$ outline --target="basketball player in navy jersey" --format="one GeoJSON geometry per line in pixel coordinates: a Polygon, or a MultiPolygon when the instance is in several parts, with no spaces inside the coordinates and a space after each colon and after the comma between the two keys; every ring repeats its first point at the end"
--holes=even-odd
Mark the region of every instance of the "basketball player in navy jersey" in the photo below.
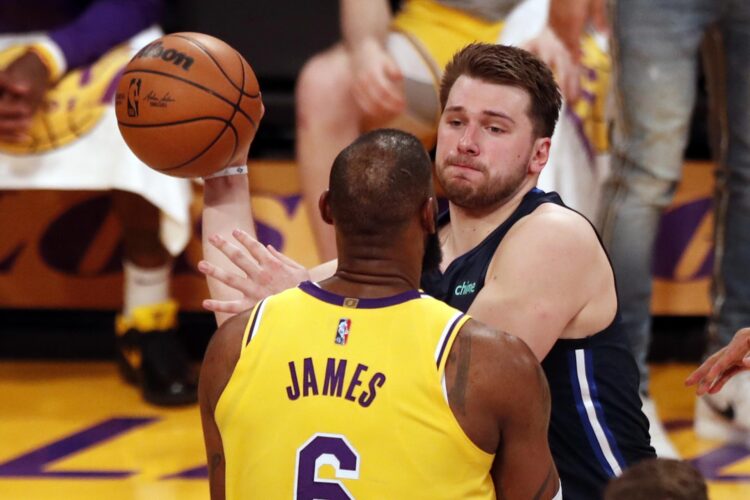
{"type": "MultiPolygon", "coordinates": [[[[526,51],[508,46],[473,44],[458,52],[446,69],[441,86],[442,115],[438,131],[436,173],[451,203],[439,221],[439,237],[444,258],[440,271],[426,271],[421,279],[424,290],[486,323],[523,339],[541,362],[550,384],[553,403],[549,438],[566,499],[599,499],[607,481],[636,461],[655,456],[638,392],[639,374],[620,323],[614,277],[611,265],[592,225],[584,217],[566,207],[555,193],[544,193],[534,186],[547,161],[552,135],[561,104],[560,92],[548,67],[526,51]]],[[[254,242],[241,232],[235,234],[245,250],[228,243],[228,220],[213,220],[213,242],[246,274],[246,278],[203,262],[198,268],[243,296],[239,300],[217,295],[203,305],[212,310],[230,313],[247,308],[265,294],[297,283],[308,275],[300,266],[291,264],[287,258],[254,242]]],[[[331,273],[330,264],[312,272],[314,280],[331,273]]]]}
{"type": "Polygon", "coordinates": [[[540,499],[561,498],[559,482],[547,441],[549,395],[543,374],[531,350],[516,338],[492,330],[443,303],[418,291],[421,269],[437,267],[441,258],[435,223],[436,209],[429,158],[416,136],[386,128],[363,135],[339,154],[332,167],[330,189],[320,203],[321,217],[335,226],[339,259],[335,275],[317,284],[308,282],[263,300],[252,310],[222,324],[208,347],[200,378],[200,403],[210,471],[211,498],[321,498],[540,499]],[[335,478],[325,477],[326,463],[335,470],[335,478]],[[337,378],[349,389],[331,390],[337,378]],[[338,362],[335,376],[329,368],[338,362]]]}

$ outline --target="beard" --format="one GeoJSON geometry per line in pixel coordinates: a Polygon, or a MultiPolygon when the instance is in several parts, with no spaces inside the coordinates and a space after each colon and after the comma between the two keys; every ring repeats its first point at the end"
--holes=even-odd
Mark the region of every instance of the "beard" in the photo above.
{"type": "Polygon", "coordinates": [[[442,252],[439,238],[437,232],[427,235],[425,239],[425,250],[422,263],[422,271],[426,272],[438,270],[442,259],[442,252]]]}
{"type": "Polygon", "coordinates": [[[484,163],[473,161],[468,158],[458,155],[448,155],[443,162],[436,170],[437,177],[444,190],[449,201],[457,206],[471,210],[486,210],[494,208],[513,195],[524,182],[527,172],[526,166],[530,158],[526,158],[511,168],[509,175],[485,181],[477,185],[472,185],[466,182],[460,182],[446,178],[444,170],[446,165],[455,163],[471,166],[486,176],[488,168],[484,163]]]}

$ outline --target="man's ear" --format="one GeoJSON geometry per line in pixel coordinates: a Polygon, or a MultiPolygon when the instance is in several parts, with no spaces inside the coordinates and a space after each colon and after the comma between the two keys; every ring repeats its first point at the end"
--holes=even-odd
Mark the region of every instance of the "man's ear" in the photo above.
{"type": "Polygon", "coordinates": [[[319,204],[318,204],[321,217],[327,224],[333,225],[333,220],[329,203],[329,190],[325,190],[321,195],[319,199],[319,204]]]}
{"type": "Polygon", "coordinates": [[[539,174],[547,164],[549,158],[549,154],[551,146],[551,139],[546,137],[544,138],[538,138],[534,141],[532,154],[530,159],[529,166],[530,173],[535,174],[539,174]]]}
{"type": "Polygon", "coordinates": [[[434,196],[430,196],[424,203],[421,210],[421,222],[423,227],[428,234],[434,234],[437,230],[437,202],[434,196]]]}

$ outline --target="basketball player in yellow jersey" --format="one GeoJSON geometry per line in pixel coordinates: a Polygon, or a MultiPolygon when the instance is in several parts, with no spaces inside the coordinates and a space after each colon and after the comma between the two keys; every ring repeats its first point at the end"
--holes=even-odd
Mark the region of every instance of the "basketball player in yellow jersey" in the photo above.
{"type": "Polygon", "coordinates": [[[211,498],[382,499],[422,499],[561,498],[559,480],[546,439],[550,407],[547,382],[532,352],[517,338],[495,331],[417,290],[423,265],[437,267],[439,259],[430,159],[415,136],[394,130],[380,130],[365,135],[343,150],[332,165],[329,191],[321,197],[320,214],[336,228],[339,262],[335,275],[317,284],[309,282],[263,300],[252,310],[224,322],[208,346],[200,379],[199,395],[210,473],[211,498]]]}

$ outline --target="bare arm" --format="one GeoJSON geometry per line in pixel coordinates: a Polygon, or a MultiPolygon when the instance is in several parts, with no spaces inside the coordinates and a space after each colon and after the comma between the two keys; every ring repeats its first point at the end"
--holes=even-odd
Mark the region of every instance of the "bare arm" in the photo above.
{"type": "Polygon", "coordinates": [[[370,38],[384,44],[392,18],[390,6],[387,0],[340,0],[341,29],[344,43],[347,48],[351,48],[370,38]]]}
{"type": "MultiPolygon", "coordinates": [[[[237,272],[237,268],[227,256],[211,242],[228,241],[231,237],[232,231],[239,228],[252,235],[255,235],[250,200],[249,184],[247,175],[233,175],[205,180],[204,191],[204,204],[202,218],[202,236],[203,258],[212,264],[229,272],[237,272]]],[[[238,301],[242,296],[240,292],[212,276],[207,274],[207,282],[210,294],[212,299],[222,301],[238,301]]],[[[215,312],[217,324],[220,326],[233,314],[228,312],[215,312]]]]}
{"type": "Polygon", "coordinates": [[[614,318],[617,306],[613,275],[607,259],[593,229],[585,219],[572,211],[546,204],[514,226],[498,249],[485,279],[485,285],[468,311],[472,316],[494,328],[511,333],[524,340],[541,362],[558,338],[582,338],[596,333],[608,326],[614,318]]]}
{"type": "Polygon", "coordinates": [[[249,313],[236,316],[219,328],[210,341],[205,354],[201,370],[198,389],[200,410],[209,471],[209,481],[211,500],[221,500],[225,498],[225,463],[223,445],[220,433],[214,418],[214,412],[219,398],[229,380],[240,354],[242,336],[249,317],[249,313]]]}
{"type": "Polygon", "coordinates": [[[463,429],[477,446],[496,455],[492,473],[498,498],[525,498],[544,499],[553,498],[559,487],[559,479],[548,445],[548,430],[550,410],[550,398],[546,379],[533,354],[523,342],[512,336],[497,332],[478,322],[470,320],[462,329],[452,347],[446,367],[446,382],[450,406],[463,429]]]}
{"type": "Polygon", "coordinates": [[[581,52],[580,47],[581,38],[588,22],[592,24],[594,28],[603,33],[608,32],[608,25],[606,9],[604,0],[551,0],[549,11],[549,25],[570,51],[576,61],[580,59],[581,52]]]}

